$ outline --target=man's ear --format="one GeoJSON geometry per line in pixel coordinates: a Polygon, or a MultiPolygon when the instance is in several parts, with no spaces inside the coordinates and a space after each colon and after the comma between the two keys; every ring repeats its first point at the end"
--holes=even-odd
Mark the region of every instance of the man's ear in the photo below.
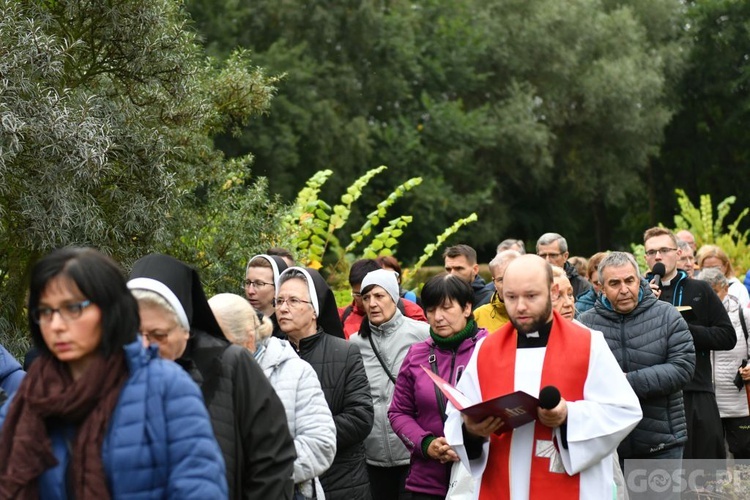
{"type": "Polygon", "coordinates": [[[478,275],[479,270],[479,266],[478,264],[474,264],[472,267],[473,273],[474,276],[478,275]]]}
{"type": "Polygon", "coordinates": [[[567,261],[569,257],[569,251],[568,253],[567,251],[563,253],[564,260],[567,261]]]}

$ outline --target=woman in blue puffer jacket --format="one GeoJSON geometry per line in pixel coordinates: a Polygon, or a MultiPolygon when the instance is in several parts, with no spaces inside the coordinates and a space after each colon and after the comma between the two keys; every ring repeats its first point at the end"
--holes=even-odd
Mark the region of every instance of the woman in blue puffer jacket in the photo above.
{"type": "Polygon", "coordinates": [[[223,460],[198,388],[178,365],[157,358],[155,350],[145,351],[137,337],[139,318],[137,303],[127,288],[120,266],[96,250],[85,248],[66,248],[54,251],[39,261],[32,271],[28,308],[29,324],[33,341],[40,353],[12,399],[0,410],[0,498],[41,499],[90,498],[227,498],[223,460]]]}

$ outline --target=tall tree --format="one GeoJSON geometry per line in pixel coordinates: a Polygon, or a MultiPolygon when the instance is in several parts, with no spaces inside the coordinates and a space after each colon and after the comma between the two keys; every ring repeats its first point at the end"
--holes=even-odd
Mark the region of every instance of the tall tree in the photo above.
{"type": "Polygon", "coordinates": [[[692,200],[703,194],[710,193],[714,199],[720,200],[732,195],[739,195],[742,188],[750,183],[750,56],[750,3],[727,0],[697,0],[689,2],[688,19],[686,29],[692,41],[687,70],[679,83],[680,110],[673,118],[665,132],[666,137],[659,163],[654,167],[653,182],[660,195],[669,199],[656,214],[657,221],[671,220],[675,203],[674,187],[683,187],[692,200]]]}
{"type": "Polygon", "coordinates": [[[200,217],[198,206],[185,196],[223,180],[233,165],[224,162],[222,153],[213,147],[211,135],[230,126],[243,124],[249,114],[266,110],[273,91],[273,81],[251,66],[242,52],[229,57],[221,68],[208,59],[185,25],[187,18],[179,3],[169,0],[129,0],[98,2],[0,0],[0,171],[0,300],[3,304],[1,333],[14,336],[23,322],[23,300],[29,268],[38,257],[52,248],[72,244],[96,246],[126,263],[149,250],[180,246],[172,241],[180,231],[179,216],[200,217]]]}
{"type": "Polygon", "coordinates": [[[660,144],[662,130],[671,113],[669,86],[679,68],[682,3],[677,0],[631,1],[579,0],[563,3],[552,0],[419,0],[363,0],[336,3],[294,0],[279,2],[263,0],[237,7],[235,2],[187,1],[207,45],[218,53],[229,51],[236,44],[252,50],[261,64],[286,75],[269,115],[252,123],[239,141],[229,137],[220,143],[230,155],[254,151],[259,171],[268,175],[273,189],[290,197],[313,171],[332,167],[339,176],[328,188],[337,191],[374,164],[388,164],[391,179],[373,180],[376,197],[378,183],[400,181],[417,174],[426,180],[407,202],[415,220],[407,231],[415,236],[399,248],[399,257],[409,261],[434,237],[435,230],[471,211],[478,211],[480,221],[458,237],[488,252],[507,234],[532,240],[545,231],[556,230],[581,243],[581,252],[612,243],[608,228],[621,226],[632,219],[622,216],[646,190],[645,170],[660,144]]]}

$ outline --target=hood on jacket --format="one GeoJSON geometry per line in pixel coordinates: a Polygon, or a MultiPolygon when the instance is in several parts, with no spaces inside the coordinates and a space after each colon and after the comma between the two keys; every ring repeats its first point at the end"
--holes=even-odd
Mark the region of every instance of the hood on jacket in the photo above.
{"type": "Polygon", "coordinates": [[[289,342],[275,337],[269,337],[265,345],[265,349],[262,356],[258,361],[260,365],[264,370],[274,368],[291,359],[299,359],[299,356],[295,350],[289,342]]]}
{"type": "Polygon", "coordinates": [[[150,254],[136,261],[130,274],[130,278],[149,278],[166,286],[177,298],[181,304],[192,332],[195,329],[203,331],[214,337],[226,340],[224,335],[210,307],[196,270],[184,263],[170,256],[162,254],[150,254]]]}
{"type": "MultiPolygon", "coordinates": [[[[310,296],[317,318],[317,325],[326,333],[339,338],[345,338],[344,332],[336,304],[335,300],[335,296],[323,277],[315,270],[311,268],[304,268],[295,266],[287,269],[281,273],[280,278],[293,270],[301,271],[307,278],[308,289],[310,296]]],[[[279,293],[278,287],[275,293],[279,293]]]]}

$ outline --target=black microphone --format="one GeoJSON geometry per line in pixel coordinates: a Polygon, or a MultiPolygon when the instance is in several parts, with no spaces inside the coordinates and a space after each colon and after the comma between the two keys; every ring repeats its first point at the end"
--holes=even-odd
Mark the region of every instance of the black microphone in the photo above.
{"type": "Polygon", "coordinates": [[[655,282],[658,289],[661,289],[662,285],[661,281],[666,272],[665,265],[660,262],[653,265],[652,272],[654,276],[655,282]]]}
{"type": "Polygon", "coordinates": [[[539,397],[539,407],[543,409],[549,410],[553,409],[560,403],[561,397],[560,391],[554,386],[549,385],[545,387],[540,390],[539,397]]]}

